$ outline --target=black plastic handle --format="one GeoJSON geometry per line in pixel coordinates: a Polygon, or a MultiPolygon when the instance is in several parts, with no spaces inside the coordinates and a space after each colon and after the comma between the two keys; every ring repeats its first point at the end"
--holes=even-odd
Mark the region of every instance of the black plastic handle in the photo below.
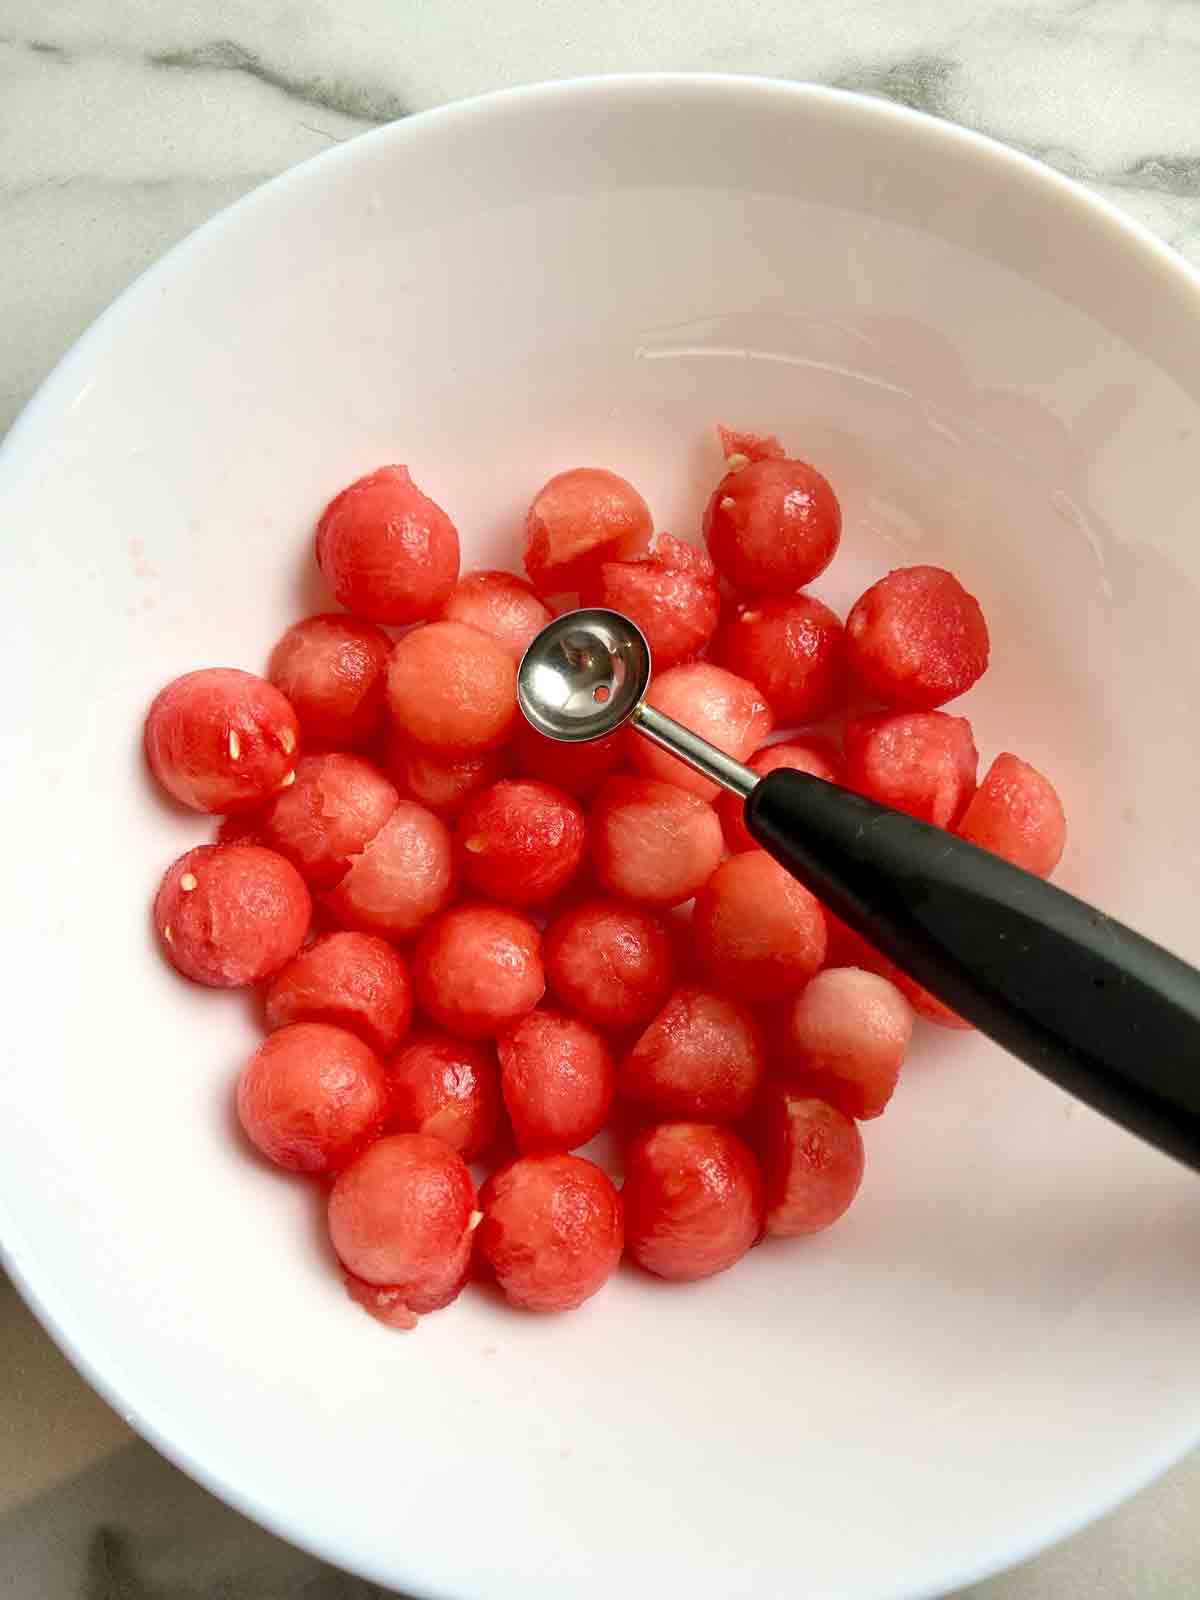
{"type": "Polygon", "coordinates": [[[854,930],[984,1033],[1067,1090],[1170,1154],[1200,1170],[1200,972],[1095,908],[964,840],[802,772],[778,768],[760,781],[745,802],[746,826],[759,843],[854,930]]]}

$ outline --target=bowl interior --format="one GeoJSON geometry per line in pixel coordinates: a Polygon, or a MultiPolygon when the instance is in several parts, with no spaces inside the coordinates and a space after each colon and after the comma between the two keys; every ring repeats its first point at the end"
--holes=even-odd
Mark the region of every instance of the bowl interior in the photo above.
{"type": "Polygon", "coordinates": [[[473,1292],[408,1338],[387,1334],[350,1306],[326,1260],[318,1195],[252,1161],[233,1133],[229,1088],[257,1033],[253,1003],[175,982],[156,957],[146,911],[162,866],[207,829],[154,794],[138,759],[141,710],[162,681],[195,665],[260,665],[287,621],[326,602],[310,559],[312,521],[331,491],[382,461],[403,461],[459,523],[467,563],[514,565],[523,506],[548,474],[579,463],[610,465],[639,484],[662,527],[691,537],[717,470],[716,421],[774,430],[833,479],[846,513],[843,553],[815,591],[840,609],[887,566],[926,560],[955,568],[989,611],[995,665],[964,703],[984,758],[1011,748],[1056,777],[1072,827],[1061,881],[1197,959],[1195,805],[1200,779],[1194,466],[1200,429],[1200,295],[1182,268],[1063,183],[986,143],[890,108],[829,93],[734,80],[656,80],[560,86],[452,109],[356,142],[251,197],[148,275],[80,345],[35,402],[0,459],[8,622],[0,647],[8,691],[4,963],[11,998],[0,1097],[0,1228],[10,1264],[66,1346],[139,1428],[242,1508],[336,1561],[421,1596],[606,1596],[630,1577],[704,1597],[926,1594],[1023,1554],[1124,1494],[1195,1438],[1200,1411],[1200,1192],[1194,1180],[977,1039],[924,1030],[891,1111],[867,1129],[868,1179],[847,1221],[809,1244],[762,1247],[724,1279],[667,1288],[628,1272],[578,1316],[537,1321],[473,1292]]]}

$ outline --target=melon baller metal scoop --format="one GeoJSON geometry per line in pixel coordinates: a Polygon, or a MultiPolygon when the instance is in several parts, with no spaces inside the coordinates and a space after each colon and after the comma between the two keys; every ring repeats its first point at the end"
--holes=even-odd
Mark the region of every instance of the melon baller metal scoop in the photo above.
{"type": "Polygon", "coordinates": [[[852,929],[988,1036],[1068,1091],[1168,1153],[1200,1170],[1200,972],[1092,906],[954,835],[800,771],[779,768],[763,778],[644,701],[652,663],[646,639],[630,620],[612,611],[585,608],[556,618],[531,642],[518,671],[518,700],[533,727],[559,741],[580,742],[611,733],[623,723],[744,800],[746,826],[755,839],[852,929]]]}

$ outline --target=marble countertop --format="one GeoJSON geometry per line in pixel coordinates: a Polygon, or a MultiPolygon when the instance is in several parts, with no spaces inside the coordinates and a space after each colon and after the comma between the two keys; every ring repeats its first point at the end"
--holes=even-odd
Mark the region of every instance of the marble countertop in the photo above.
{"type": "MultiPolygon", "coordinates": [[[[380,122],[495,87],[584,73],[661,68],[750,72],[835,84],[882,95],[984,131],[1040,157],[1107,196],[1200,265],[1200,2],[1190,0],[690,0],[686,7],[666,0],[500,0],[486,8],[468,0],[41,0],[0,0],[0,434],[41,378],[95,315],[152,259],[213,212],[280,170],[380,122]]],[[[11,1600],[358,1600],[382,1593],[291,1550],[214,1501],[144,1446],[77,1377],[0,1278],[0,1591],[11,1600]]],[[[1200,1594],[1200,1458],[1191,1458],[1109,1518],[1026,1566],[970,1590],[972,1600],[1182,1600],[1200,1594]]]]}

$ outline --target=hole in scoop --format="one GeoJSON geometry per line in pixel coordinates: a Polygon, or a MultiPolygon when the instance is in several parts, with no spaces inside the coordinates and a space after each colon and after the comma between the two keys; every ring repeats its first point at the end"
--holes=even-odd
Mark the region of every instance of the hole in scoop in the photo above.
{"type": "Polygon", "coordinates": [[[611,692],[610,688],[606,685],[602,684],[597,684],[593,691],[593,699],[598,703],[603,704],[609,700],[611,692]]]}

